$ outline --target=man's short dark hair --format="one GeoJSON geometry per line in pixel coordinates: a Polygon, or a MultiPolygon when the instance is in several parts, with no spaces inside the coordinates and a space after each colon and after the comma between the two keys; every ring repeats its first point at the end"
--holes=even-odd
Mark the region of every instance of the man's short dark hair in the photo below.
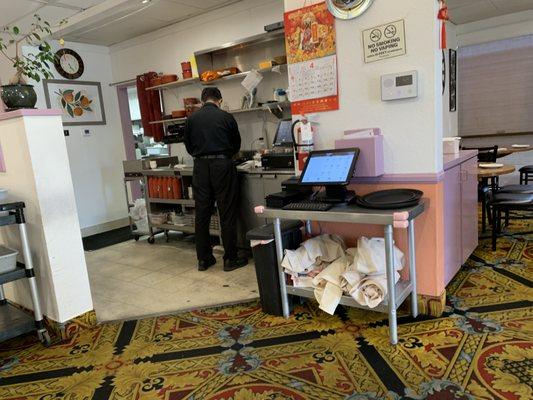
{"type": "Polygon", "coordinates": [[[205,103],[205,102],[210,101],[220,101],[222,98],[221,92],[218,88],[213,86],[214,87],[207,87],[203,89],[201,97],[201,101],[205,103]]]}

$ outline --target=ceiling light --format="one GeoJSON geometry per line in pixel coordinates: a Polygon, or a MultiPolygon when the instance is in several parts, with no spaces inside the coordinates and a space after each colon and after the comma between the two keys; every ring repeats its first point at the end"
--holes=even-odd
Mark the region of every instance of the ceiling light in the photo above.
{"type": "Polygon", "coordinates": [[[146,4],[150,2],[152,0],[142,0],[141,3],[142,4],[146,4]]]}

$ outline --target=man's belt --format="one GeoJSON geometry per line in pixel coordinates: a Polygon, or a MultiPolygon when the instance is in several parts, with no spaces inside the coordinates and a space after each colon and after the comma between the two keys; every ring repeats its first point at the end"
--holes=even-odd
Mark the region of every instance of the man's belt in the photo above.
{"type": "Polygon", "coordinates": [[[201,159],[227,159],[231,158],[226,155],[222,154],[217,154],[215,155],[205,155],[197,156],[194,158],[201,159]]]}

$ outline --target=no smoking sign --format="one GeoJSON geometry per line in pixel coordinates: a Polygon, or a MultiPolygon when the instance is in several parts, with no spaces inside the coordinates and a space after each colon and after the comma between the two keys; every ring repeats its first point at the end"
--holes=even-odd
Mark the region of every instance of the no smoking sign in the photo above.
{"type": "Polygon", "coordinates": [[[404,19],[375,27],[363,31],[363,41],[365,62],[368,63],[393,57],[401,56],[406,54],[405,27],[404,19]]]}

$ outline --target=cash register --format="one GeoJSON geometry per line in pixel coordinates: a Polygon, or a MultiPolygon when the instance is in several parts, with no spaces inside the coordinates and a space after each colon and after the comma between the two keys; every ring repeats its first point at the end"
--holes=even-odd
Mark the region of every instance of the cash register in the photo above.
{"type": "Polygon", "coordinates": [[[294,166],[294,161],[293,142],[291,129],[292,123],[292,119],[284,119],[279,121],[273,145],[273,149],[261,157],[261,164],[263,168],[267,170],[284,169],[292,169],[294,166]]]}
{"type": "Polygon", "coordinates": [[[347,190],[347,186],[354,174],[356,164],[360,151],[357,147],[349,149],[343,149],[319,151],[313,151],[308,158],[303,171],[298,181],[298,185],[303,186],[321,186],[325,187],[325,191],[321,191],[313,194],[306,200],[288,204],[282,208],[286,210],[313,211],[327,211],[336,204],[345,203],[351,203],[355,198],[355,192],[347,190]]]}

